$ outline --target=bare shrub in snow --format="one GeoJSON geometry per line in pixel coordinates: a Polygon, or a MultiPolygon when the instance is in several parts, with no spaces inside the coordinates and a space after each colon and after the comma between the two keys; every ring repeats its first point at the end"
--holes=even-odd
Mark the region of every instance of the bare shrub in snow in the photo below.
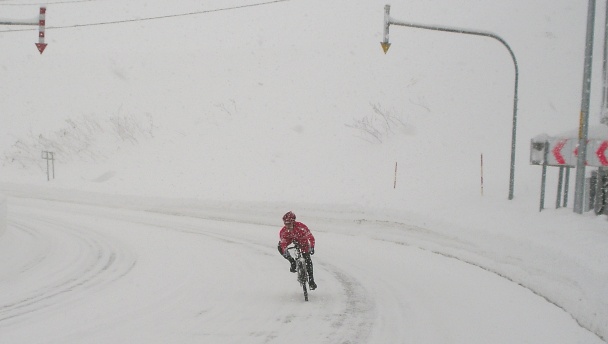
{"type": "Polygon", "coordinates": [[[405,126],[405,123],[401,120],[399,115],[393,113],[393,111],[384,109],[378,104],[369,103],[373,111],[372,113],[358,120],[354,119],[353,124],[346,124],[347,127],[355,129],[359,132],[361,138],[371,142],[381,143],[389,136],[394,133],[393,128],[405,126]]]}
{"type": "Polygon", "coordinates": [[[21,168],[37,167],[43,170],[46,166],[41,158],[41,151],[50,151],[55,153],[55,159],[60,162],[65,163],[72,161],[98,161],[105,160],[107,156],[119,150],[124,143],[135,144],[141,139],[152,137],[153,124],[150,116],[145,118],[134,116],[115,116],[102,120],[87,115],[76,119],[66,119],[64,127],[53,132],[37,134],[30,132],[26,137],[18,138],[14,144],[0,157],[4,165],[14,164],[21,168]]]}

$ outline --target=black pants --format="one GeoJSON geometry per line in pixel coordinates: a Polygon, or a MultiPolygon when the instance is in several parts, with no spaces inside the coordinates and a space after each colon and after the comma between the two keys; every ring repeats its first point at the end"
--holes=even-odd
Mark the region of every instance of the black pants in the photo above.
{"type": "MultiPolygon", "coordinates": [[[[314,281],[313,272],[313,265],[310,253],[305,253],[303,252],[302,254],[305,260],[307,272],[308,272],[309,279],[310,281],[314,281]]],[[[286,258],[288,257],[282,256],[290,262],[295,261],[293,257],[286,258]]],[[[280,242],[277,247],[280,254],[283,255],[283,252],[281,251],[280,242]]]]}

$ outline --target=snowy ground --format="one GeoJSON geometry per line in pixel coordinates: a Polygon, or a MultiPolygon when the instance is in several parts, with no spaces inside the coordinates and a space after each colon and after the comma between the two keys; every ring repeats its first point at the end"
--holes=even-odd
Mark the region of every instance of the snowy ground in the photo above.
{"type": "MultiPolygon", "coordinates": [[[[0,343],[388,343],[598,343],[608,340],[608,220],[606,216],[573,214],[574,178],[570,182],[569,206],[555,210],[557,170],[549,168],[545,211],[539,212],[541,168],[529,165],[529,140],[542,134],[555,135],[577,129],[579,118],[587,3],[564,0],[518,0],[483,2],[475,0],[392,1],[391,15],[398,19],[493,32],[507,40],[517,57],[520,74],[514,200],[507,200],[511,141],[514,68],[506,48],[491,39],[392,27],[390,52],[385,55],[380,48],[384,1],[321,0],[257,1],[249,0],[193,1],[94,0],[47,3],[47,48],[42,56],[36,51],[37,28],[0,27],[0,100],[0,193],[6,195],[6,207],[0,210],[0,262],[0,343]],[[282,215],[292,209],[317,237],[316,274],[319,287],[305,304],[293,275],[275,249],[282,215]],[[55,177],[48,181],[43,151],[54,152],[55,177]]],[[[597,19],[590,124],[599,124],[599,103],[603,20],[597,19]]],[[[15,0],[0,2],[3,19],[36,17],[38,4],[15,0]]],[[[598,4],[597,13],[605,13],[604,4],[598,4]]]]}
{"type": "MultiPolygon", "coordinates": [[[[82,194],[68,196],[50,192],[41,199],[29,198],[27,190],[9,197],[9,228],[2,241],[2,295],[0,299],[0,325],[5,343],[193,343],[198,342],[229,343],[239,342],[256,343],[348,343],[411,342],[438,343],[602,343],[601,339],[579,325],[570,314],[535,292],[490,270],[510,263],[517,264],[518,274],[505,267],[503,273],[517,278],[540,263],[527,260],[525,247],[509,246],[510,257],[489,251],[492,235],[476,241],[487,243],[486,247],[476,247],[464,237],[451,237],[411,225],[373,221],[349,221],[344,218],[327,218],[327,211],[311,210],[301,218],[312,226],[319,243],[314,259],[319,289],[311,293],[309,302],[305,303],[298,284],[273,245],[277,239],[277,208],[234,207],[230,212],[217,212],[194,203],[149,199],[114,199],[82,194]],[[481,268],[472,262],[480,259],[485,263],[481,268]]],[[[562,274],[568,266],[558,265],[563,270],[537,271],[541,276],[527,277],[548,281],[566,297],[575,292],[592,292],[562,274]]],[[[530,243],[519,242],[514,244],[532,246],[546,260],[561,260],[563,255],[550,251],[556,247],[538,247],[530,243]]]]}

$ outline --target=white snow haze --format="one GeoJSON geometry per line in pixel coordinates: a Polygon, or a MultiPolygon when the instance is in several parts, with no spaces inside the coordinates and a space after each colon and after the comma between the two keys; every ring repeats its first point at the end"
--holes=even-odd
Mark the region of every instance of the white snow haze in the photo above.
{"type": "MultiPolygon", "coordinates": [[[[435,344],[458,343],[606,343],[608,339],[608,216],[573,212],[576,169],[571,170],[567,204],[557,207],[558,168],[548,167],[544,211],[540,211],[542,167],[530,164],[530,140],[538,136],[577,132],[581,110],[588,2],[566,0],[392,0],[390,16],[398,20],[493,33],[509,43],[519,70],[513,200],[508,200],[516,66],[504,44],[488,37],[391,25],[389,52],[381,50],[385,1],[373,0],[127,0],[51,0],[46,3],[45,51],[37,51],[39,3],[28,0],[1,0],[0,5],[0,329],[0,343],[416,343],[435,344]],[[315,234],[314,275],[318,287],[305,302],[299,285],[276,247],[284,213],[291,210],[315,234]]],[[[608,140],[608,127],[600,123],[606,2],[597,2],[589,122],[594,135],[608,140]]]]}

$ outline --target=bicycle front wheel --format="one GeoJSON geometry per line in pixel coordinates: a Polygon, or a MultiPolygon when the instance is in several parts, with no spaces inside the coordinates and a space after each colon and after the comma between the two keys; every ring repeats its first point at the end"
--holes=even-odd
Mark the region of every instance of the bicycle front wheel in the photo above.
{"type": "Polygon", "coordinates": [[[301,261],[299,262],[298,263],[298,279],[303,289],[303,293],[304,295],[305,301],[308,301],[307,279],[307,272],[303,263],[301,261]]]}

